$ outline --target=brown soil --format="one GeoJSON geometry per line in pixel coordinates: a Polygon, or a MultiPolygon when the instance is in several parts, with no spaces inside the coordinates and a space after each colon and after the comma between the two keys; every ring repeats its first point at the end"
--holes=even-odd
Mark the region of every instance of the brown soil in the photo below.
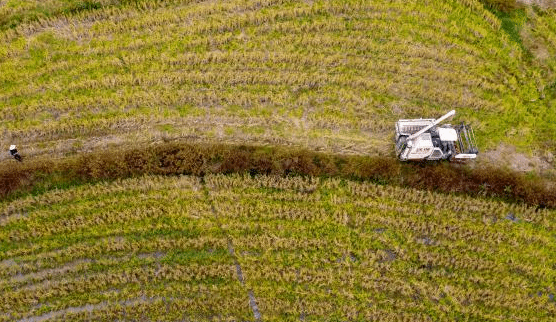
{"type": "Polygon", "coordinates": [[[517,152],[515,147],[503,144],[500,144],[496,149],[487,151],[478,155],[478,163],[488,165],[492,167],[507,167],[515,171],[522,172],[530,172],[532,171],[539,174],[542,174],[554,171],[554,165],[548,162],[551,159],[546,156],[533,155],[527,156],[526,154],[517,152]]]}
{"type": "Polygon", "coordinates": [[[552,8],[556,8],[556,2],[553,0],[518,0],[518,2],[528,5],[536,5],[544,9],[552,8]]]}

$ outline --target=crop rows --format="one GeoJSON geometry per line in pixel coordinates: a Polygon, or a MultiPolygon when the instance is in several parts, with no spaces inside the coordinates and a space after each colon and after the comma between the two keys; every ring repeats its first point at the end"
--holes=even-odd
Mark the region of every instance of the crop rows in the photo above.
{"type": "MultiPolygon", "coordinates": [[[[310,184],[301,191],[316,191],[303,203],[293,196],[286,198],[287,192],[277,191],[271,184],[261,191],[253,181],[241,179],[230,185],[230,178],[219,178],[224,184],[214,183],[223,192],[214,196],[223,225],[232,233],[236,249],[244,254],[240,258],[247,280],[253,287],[255,293],[269,294],[271,289],[282,289],[285,294],[278,292],[260,299],[262,311],[269,310],[269,319],[279,319],[293,307],[310,315],[334,316],[340,320],[352,311],[358,319],[377,317],[363,314],[364,308],[377,301],[371,294],[380,293],[390,299],[386,312],[427,312],[428,316],[449,319],[461,314],[489,320],[488,312],[514,312],[514,317],[534,317],[533,311],[527,312],[530,305],[542,309],[546,303],[528,297],[531,291],[520,288],[532,282],[549,287],[546,278],[554,272],[549,268],[541,268],[550,257],[550,250],[544,249],[549,239],[538,239],[533,228],[518,237],[499,226],[511,226],[498,221],[512,211],[534,215],[532,209],[513,209],[501,204],[485,203],[469,209],[457,199],[446,199],[438,207],[435,202],[441,196],[415,193],[401,189],[349,183],[347,191],[341,185],[328,182],[322,186],[333,190],[324,196],[310,184]],[[463,304],[459,312],[450,312],[437,305],[444,297],[440,280],[448,284],[452,300],[463,304]],[[520,259],[515,258],[515,249],[535,242],[537,250],[520,259]],[[412,201],[401,201],[399,194],[413,196],[412,201]],[[500,258],[506,258],[513,264],[512,269],[500,258]],[[369,189],[365,199],[361,194],[361,189],[369,189]],[[383,280],[384,273],[397,278],[383,280]],[[322,297],[335,301],[329,305],[322,297]],[[229,194],[237,188],[238,196],[229,194]],[[450,203],[448,210],[443,211],[446,203],[450,203]],[[486,222],[486,213],[493,215],[486,222]],[[469,280],[475,281],[478,285],[469,284],[469,280]],[[507,288],[516,290],[506,294],[507,288]],[[499,291],[486,293],[485,289],[499,291]],[[492,213],[494,206],[499,212],[492,213]],[[352,292],[338,292],[348,289],[352,292]],[[475,307],[482,307],[483,313],[475,307]],[[537,270],[531,265],[539,265],[537,270]]],[[[424,319],[422,315],[416,314],[412,318],[416,320],[424,319]]]]}
{"type": "Polygon", "coordinates": [[[109,318],[114,315],[155,319],[160,316],[185,318],[182,305],[187,305],[193,317],[201,319],[219,315],[235,319],[247,319],[249,312],[241,288],[234,274],[233,263],[226,249],[225,237],[213,233],[217,227],[209,221],[210,209],[199,200],[204,198],[196,178],[159,178],[153,177],[123,181],[108,185],[103,184],[85,189],[79,188],[23,200],[17,204],[6,205],[2,210],[2,226],[5,233],[2,237],[2,275],[0,303],[3,321],[47,314],[61,319],[79,319],[85,317],[109,318]],[[179,204],[169,205],[168,200],[182,199],[179,204]],[[126,199],[133,203],[121,203],[126,199]],[[30,242],[34,247],[26,247],[30,242]],[[215,300],[219,305],[211,305],[215,300]]]}
{"type": "Polygon", "coordinates": [[[369,150],[363,139],[369,137],[385,146],[391,123],[399,114],[424,115],[441,113],[446,105],[455,107],[472,122],[479,112],[485,123],[478,131],[493,131],[486,138],[501,133],[497,123],[503,110],[512,123],[520,123],[525,115],[507,112],[521,107],[512,97],[534,100],[540,75],[521,71],[520,48],[506,39],[473,1],[438,1],[425,5],[417,1],[408,4],[386,1],[362,2],[328,1],[309,4],[292,1],[270,1],[179,2],[141,1],[136,5],[107,5],[102,8],[49,17],[5,31],[0,56],[1,76],[0,113],[4,139],[24,143],[78,137],[86,141],[92,136],[117,135],[155,136],[162,132],[171,137],[190,136],[206,139],[265,142],[272,138],[299,145],[321,146],[328,150],[346,149],[352,139],[356,150],[369,150]],[[217,117],[234,118],[234,122],[219,122],[217,117]],[[327,137],[326,142],[319,142],[318,137],[327,137]]]}
{"type": "Polygon", "coordinates": [[[552,259],[556,246],[552,237],[554,211],[536,211],[529,207],[344,180],[272,176],[208,175],[201,179],[193,177],[145,177],[55,191],[1,204],[0,298],[1,320],[47,315],[60,319],[115,319],[126,317],[141,319],[186,318],[201,320],[219,317],[223,319],[254,319],[248,294],[252,294],[263,320],[333,319],[453,319],[461,315],[483,320],[545,320],[555,313],[552,259]],[[184,317],[183,305],[189,307],[184,317]]]}

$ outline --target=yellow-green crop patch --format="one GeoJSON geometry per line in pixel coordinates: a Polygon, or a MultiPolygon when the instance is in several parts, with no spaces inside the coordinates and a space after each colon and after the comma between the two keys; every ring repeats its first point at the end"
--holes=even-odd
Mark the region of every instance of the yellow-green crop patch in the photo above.
{"type": "Polygon", "coordinates": [[[348,174],[388,182],[403,167],[388,167],[388,160],[354,157],[343,171],[325,154],[277,152],[267,147],[250,148],[241,144],[295,145],[314,150],[366,155],[390,154],[394,120],[400,118],[433,117],[455,108],[458,113],[454,123],[464,119],[474,125],[481,150],[507,144],[551,151],[556,145],[556,11],[528,6],[503,12],[488,11],[479,0],[335,0],[327,1],[249,0],[211,1],[185,0],[13,1],[0,1],[0,143],[18,145],[26,160],[21,164],[9,164],[3,153],[2,180],[5,194],[34,186],[33,194],[19,193],[0,203],[0,321],[80,320],[415,320],[548,321],[556,315],[555,211],[546,209],[550,189],[502,174],[489,176],[495,188],[471,175],[462,179],[446,165],[427,172],[402,173],[417,182],[423,173],[444,173],[449,181],[429,180],[431,189],[520,198],[537,207],[353,181],[348,174]],[[128,145],[138,148],[129,153],[91,154],[43,164],[44,154],[55,155],[128,145]],[[144,173],[193,173],[201,176],[150,176],[120,179],[144,173]],[[218,172],[281,173],[285,176],[214,175],[218,172]],[[343,179],[315,178],[308,174],[335,175],[345,171],[343,179]],[[83,184],[86,178],[115,180],[111,183],[83,184]],[[219,148],[201,148],[204,141],[223,143],[219,148]],[[177,138],[176,146],[152,144],[177,138]],[[300,173],[308,176],[288,177],[287,173],[300,173]],[[59,182],[64,189],[52,190],[59,182]],[[24,170],[35,169],[28,177],[24,170]]]}
{"type": "Polygon", "coordinates": [[[345,180],[270,176],[211,175],[203,177],[165,177],[151,176],[72,188],[2,203],[0,207],[0,320],[30,320],[52,318],[65,321],[94,319],[201,320],[375,320],[409,319],[418,320],[455,320],[463,317],[475,320],[503,321],[510,320],[545,321],[556,314],[554,254],[556,247],[554,236],[554,212],[498,202],[446,195],[345,180]]]}
{"type": "MultiPolygon", "coordinates": [[[[544,60],[530,59],[524,46],[515,42],[502,26],[500,20],[476,1],[299,1],[277,0],[185,1],[100,1],[82,10],[70,10],[76,3],[52,1],[51,14],[36,21],[22,22],[0,33],[0,140],[14,142],[34,151],[43,151],[36,142],[49,142],[49,148],[72,150],[64,140],[78,138],[89,142],[104,136],[118,137],[120,142],[145,142],[162,137],[185,137],[233,142],[267,143],[276,141],[330,151],[345,151],[359,153],[389,153],[393,121],[399,118],[437,116],[450,109],[458,110],[458,119],[474,123],[481,148],[496,146],[501,140],[511,144],[540,146],[550,142],[556,121],[554,107],[554,54],[544,60]],[[164,131],[166,125],[171,125],[172,131],[164,131]]],[[[547,52],[554,53],[554,11],[524,11],[525,19],[538,22],[533,37],[544,39],[547,52]]],[[[44,6],[33,1],[35,7],[17,9],[23,13],[44,6]]],[[[9,0],[2,8],[6,13],[16,3],[9,0]]]]}

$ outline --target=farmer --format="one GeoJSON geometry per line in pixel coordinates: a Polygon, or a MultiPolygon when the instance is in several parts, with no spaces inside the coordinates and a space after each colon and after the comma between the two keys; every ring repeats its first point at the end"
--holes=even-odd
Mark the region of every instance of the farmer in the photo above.
{"type": "Polygon", "coordinates": [[[15,145],[11,145],[9,150],[11,155],[18,161],[21,162],[22,160],[22,159],[17,150],[15,145]]]}

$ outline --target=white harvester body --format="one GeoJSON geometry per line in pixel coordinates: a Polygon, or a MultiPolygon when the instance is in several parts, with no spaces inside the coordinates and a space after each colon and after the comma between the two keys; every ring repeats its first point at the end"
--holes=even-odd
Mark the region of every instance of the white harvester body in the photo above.
{"type": "Polygon", "coordinates": [[[438,124],[456,114],[454,109],[438,119],[400,119],[396,124],[396,152],[398,157],[401,161],[416,160],[458,160],[473,159],[477,157],[478,150],[476,146],[474,133],[471,127],[462,123],[461,125],[454,127],[449,124],[438,126],[438,124]]]}

